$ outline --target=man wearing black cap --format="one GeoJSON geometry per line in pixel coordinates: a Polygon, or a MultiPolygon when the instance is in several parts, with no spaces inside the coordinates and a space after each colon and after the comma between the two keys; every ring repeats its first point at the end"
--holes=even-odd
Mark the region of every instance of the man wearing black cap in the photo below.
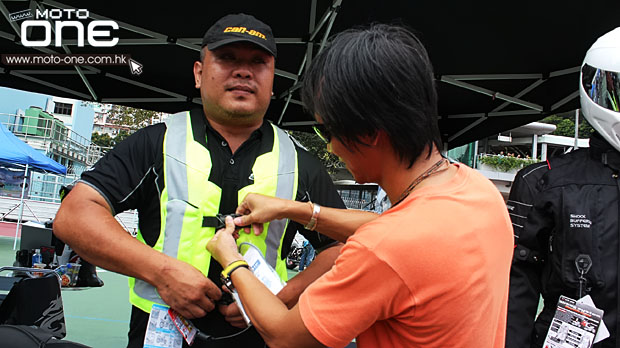
{"type": "MultiPolygon", "coordinates": [[[[173,115],[166,122],[141,129],[104,156],[91,170],[84,173],[80,181],[63,202],[54,225],[55,233],[86,259],[104,268],[130,276],[130,301],[132,305],[128,347],[142,347],[146,340],[153,339],[146,331],[157,320],[148,320],[153,308],[165,304],[193,321],[203,333],[213,338],[208,342],[196,341],[193,347],[264,347],[264,342],[252,327],[248,330],[235,304],[228,304],[226,293],[221,293],[220,266],[204,248],[215,233],[221,214],[234,213],[240,201],[250,192],[317,203],[307,205],[310,213],[315,205],[344,207],[329,177],[318,160],[294,144],[285,132],[263,119],[271,98],[275,66],[276,44],[270,27],[249,15],[237,14],[223,17],[208,30],[204,37],[200,58],[194,65],[195,86],[200,89],[203,108],[173,115]],[[112,216],[128,209],[138,209],[139,229],[137,238],[132,238],[112,216]]],[[[282,279],[286,280],[285,256],[296,231],[301,232],[321,252],[309,268],[291,280],[278,295],[289,307],[295,304],[301,291],[331,266],[341,246],[313,231],[314,224],[305,225],[283,219],[264,225],[266,233],[243,235],[238,242],[249,242],[257,246],[282,279]]]]}

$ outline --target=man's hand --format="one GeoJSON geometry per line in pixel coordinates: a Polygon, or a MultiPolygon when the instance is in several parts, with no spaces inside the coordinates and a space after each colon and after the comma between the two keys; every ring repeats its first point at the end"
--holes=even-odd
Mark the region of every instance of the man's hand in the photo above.
{"type": "MultiPolygon", "coordinates": [[[[244,199],[235,212],[244,216],[233,219],[236,226],[243,226],[252,225],[255,234],[260,235],[263,231],[264,223],[283,218],[283,213],[290,201],[275,197],[266,196],[261,194],[249,193],[244,199]]],[[[249,228],[244,228],[246,233],[250,233],[249,228]]]]}
{"type": "Polygon", "coordinates": [[[221,292],[215,284],[201,273],[198,269],[184,262],[172,258],[166,264],[154,285],[157,289],[157,291],[166,304],[182,315],[187,318],[199,318],[204,316],[215,308],[215,302],[221,298],[221,292]]]}

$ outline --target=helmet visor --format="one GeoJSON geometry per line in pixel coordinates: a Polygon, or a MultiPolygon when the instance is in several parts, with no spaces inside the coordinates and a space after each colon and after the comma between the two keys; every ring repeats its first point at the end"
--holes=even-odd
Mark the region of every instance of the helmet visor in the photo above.
{"type": "Polygon", "coordinates": [[[608,71],[592,67],[585,63],[582,68],[582,80],[581,82],[585,92],[592,101],[603,108],[616,112],[620,112],[620,72],[608,71]]]}

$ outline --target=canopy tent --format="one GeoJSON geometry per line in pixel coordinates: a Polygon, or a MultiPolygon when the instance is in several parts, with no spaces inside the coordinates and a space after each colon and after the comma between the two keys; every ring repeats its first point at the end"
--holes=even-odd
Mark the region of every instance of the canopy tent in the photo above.
{"type": "MultiPolygon", "coordinates": [[[[266,117],[285,128],[306,130],[313,122],[312,117],[304,112],[299,99],[299,81],[308,65],[330,35],[350,27],[374,21],[388,22],[398,18],[418,31],[435,67],[439,100],[440,128],[445,141],[452,147],[540,119],[547,115],[576,109],[578,105],[578,71],[587,49],[600,35],[616,27],[620,4],[617,0],[597,0],[593,2],[541,1],[502,2],[483,0],[471,2],[356,0],[285,0],[265,2],[247,1],[212,2],[176,1],[170,2],[134,1],[130,2],[61,0],[0,0],[0,46],[1,53],[104,53],[131,54],[136,74],[132,74],[129,66],[25,66],[0,64],[0,85],[59,96],[133,106],[172,113],[200,105],[199,93],[194,87],[192,66],[198,55],[202,36],[210,24],[225,14],[240,12],[250,13],[270,24],[277,38],[278,50],[274,96],[266,117]],[[120,39],[116,46],[107,48],[79,47],[74,32],[63,31],[61,48],[55,46],[28,48],[21,45],[20,17],[11,15],[29,9],[33,14],[37,11],[59,9],[68,13],[73,9],[87,9],[91,20],[114,20],[120,27],[112,33],[120,39]]],[[[25,35],[32,40],[42,39],[43,31],[32,30],[25,35]]]]}
{"type": "Polygon", "coordinates": [[[0,123],[0,165],[7,167],[21,167],[27,166],[32,170],[36,170],[58,174],[65,175],[67,170],[66,167],[44,155],[19,139],[3,125],[0,123]]]}
{"type": "Polygon", "coordinates": [[[19,205],[20,209],[18,216],[18,220],[16,228],[13,249],[15,249],[19,230],[23,214],[25,187],[29,169],[34,170],[48,172],[63,175],[65,175],[67,171],[66,167],[60,164],[31,147],[19,139],[3,125],[0,122],[0,166],[12,168],[18,167],[25,168],[19,205]]]}

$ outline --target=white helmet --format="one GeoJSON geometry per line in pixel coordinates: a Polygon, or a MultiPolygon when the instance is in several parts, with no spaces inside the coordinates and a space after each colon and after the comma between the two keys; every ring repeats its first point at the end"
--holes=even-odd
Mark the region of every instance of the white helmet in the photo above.
{"type": "Polygon", "coordinates": [[[620,151],[620,27],[600,37],[591,47],[588,51],[582,65],[579,88],[582,113],[595,130],[609,142],[616,150],[620,151]]]}

